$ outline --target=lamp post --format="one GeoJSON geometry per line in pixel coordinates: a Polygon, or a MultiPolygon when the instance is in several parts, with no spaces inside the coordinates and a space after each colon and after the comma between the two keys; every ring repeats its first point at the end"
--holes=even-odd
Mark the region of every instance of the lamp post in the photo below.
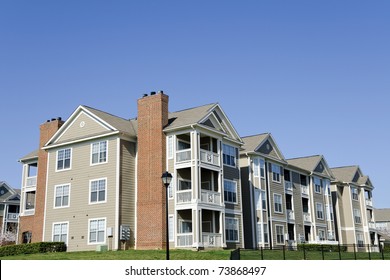
{"type": "Polygon", "coordinates": [[[169,260],[169,234],[168,207],[168,188],[171,182],[172,178],[172,174],[171,174],[167,171],[162,174],[162,181],[166,189],[166,260],[169,260]]]}

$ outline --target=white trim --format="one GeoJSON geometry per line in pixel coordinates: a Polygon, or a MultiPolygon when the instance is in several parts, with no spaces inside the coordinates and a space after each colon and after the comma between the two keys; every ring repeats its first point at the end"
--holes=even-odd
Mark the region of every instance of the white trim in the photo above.
{"type": "MultiPolygon", "coordinates": [[[[168,218],[168,222],[172,217],[173,221],[173,224],[172,222],[173,227],[172,231],[172,235],[173,236],[169,236],[169,242],[175,242],[176,237],[175,230],[175,215],[173,214],[169,214],[168,218]],[[172,240],[171,238],[172,237],[172,240]]],[[[168,223],[168,228],[169,226],[169,221],[168,223]]],[[[169,230],[168,233],[169,235],[169,230]]]]}
{"type": "Polygon", "coordinates": [[[108,154],[109,146],[109,141],[107,140],[102,140],[100,141],[92,142],[90,145],[90,166],[94,166],[99,165],[106,164],[109,162],[108,159],[109,152],[108,154]],[[106,142],[106,159],[104,162],[100,162],[100,146],[103,142],[106,142]],[[93,162],[93,146],[96,144],[98,144],[99,146],[98,158],[98,162],[94,163],[93,162]]]}
{"type": "MultiPolygon", "coordinates": [[[[50,154],[51,153],[47,152],[47,156],[46,175],[46,183],[45,190],[46,188],[45,195],[44,213],[43,226],[42,237],[42,241],[46,241],[45,240],[46,222],[48,194],[47,190],[48,188],[48,184],[50,160],[50,154]]],[[[35,186],[35,196],[34,209],[34,213],[35,215],[36,203],[36,193],[37,195],[36,188],[38,186],[35,186]]],[[[23,213],[25,209],[25,205],[21,205],[22,209],[23,213]]],[[[37,164],[37,180],[38,178],[38,172],[39,172],[38,168],[39,168],[37,164]]],[[[26,190],[24,188],[24,195],[26,194],[26,190]]],[[[24,197],[24,201],[25,199],[27,197],[24,197]]],[[[19,226],[20,222],[19,224],[18,222],[18,228],[19,226]]],[[[56,164],[57,166],[57,161],[56,164]]]]}
{"type": "Polygon", "coordinates": [[[173,159],[174,157],[175,151],[174,146],[175,148],[174,141],[174,135],[170,135],[165,137],[167,138],[166,143],[167,147],[166,145],[167,157],[167,161],[173,159]],[[172,147],[171,151],[171,155],[169,152],[170,141],[171,141],[172,146],[171,149],[172,147]]]}
{"type": "MultiPolygon", "coordinates": [[[[134,185],[135,189],[134,208],[135,215],[134,224],[135,222],[134,229],[134,239],[135,237],[134,246],[136,250],[137,248],[137,236],[138,226],[137,228],[138,222],[138,206],[137,208],[138,202],[138,144],[137,142],[133,145],[135,145],[135,173],[134,178],[135,176],[135,183],[134,181],[135,187],[134,185]]],[[[118,235],[119,233],[119,227],[118,230],[118,235]]]]}
{"type": "Polygon", "coordinates": [[[89,245],[93,245],[106,244],[106,239],[107,223],[107,219],[106,217],[103,217],[99,218],[92,218],[88,219],[88,230],[87,234],[88,234],[87,244],[89,245]],[[90,225],[91,221],[95,221],[94,220],[98,221],[99,220],[104,220],[105,225],[104,228],[104,235],[103,242],[90,242],[90,225]]]}
{"type": "MultiPolygon", "coordinates": [[[[120,208],[119,209],[120,199],[120,172],[121,164],[120,160],[121,160],[120,154],[121,150],[121,146],[120,144],[121,140],[117,137],[117,149],[116,170],[116,179],[115,200],[115,204],[116,202],[115,209],[115,225],[114,234],[115,232],[113,249],[116,250],[118,249],[119,229],[119,220],[120,212],[119,214],[120,208]]],[[[106,188],[107,190],[107,185],[106,188]]],[[[107,196],[107,191],[106,194],[107,196]]]]}
{"type": "Polygon", "coordinates": [[[273,225],[275,226],[275,234],[276,232],[275,237],[276,245],[285,245],[285,229],[284,225],[277,224],[273,225]],[[278,243],[278,233],[277,229],[278,227],[282,227],[282,233],[283,241],[282,243],[278,243]]]}
{"type": "MultiPolygon", "coordinates": [[[[69,243],[69,221],[64,221],[62,222],[53,222],[52,225],[52,231],[50,240],[53,242],[54,242],[54,226],[57,225],[67,224],[67,231],[66,235],[67,239],[65,243],[66,243],[67,246],[69,243]]],[[[58,241],[58,242],[62,242],[60,241],[62,240],[58,241]]]]}
{"type": "MultiPolygon", "coordinates": [[[[66,183],[64,184],[60,184],[54,185],[54,194],[53,209],[57,209],[68,208],[70,207],[70,201],[71,187],[71,183],[66,183]],[[56,207],[56,201],[57,195],[56,197],[57,187],[65,187],[63,186],[68,186],[69,188],[68,201],[68,205],[64,206],[61,205],[61,206],[56,207]]],[[[62,202],[61,203],[62,205],[62,202]]]]}
{"type": "Polygon", "coordinates": [[[278,214],[282,214],[284,213],[283,208],[283,196],[281,194],[277,193],[273,193],[273,212],[278,214]],[[276,211],[275,206],[275,200],[276,202],[275,196],[280,196],[281,201],[280,205],[281,207],[281,211],[276,211]]]}
{"type": "MultiPolygon", "coordinates": [[[[236,202],[227,201],[225,195],[224,197],[224,201],[222,202],[234,205],[238,205],[239,203],[238,198],[239,200],[238,193],[238,182],[236,180],[232,180],[226,179],[224,177],[223,182],[224,186],[223,189],[224,193],[225,191],[225,181],[233,182],[235,185],[236,201],[236,202]]],[[[240,211],[241,213],[241,208],[240,211]]]]}
{"type": "MultiPolygon", "coordinates": [[[[62,172],[72,170],[72,161],[73,153],[73,149],[72,147],[68,147],[66,148],[60,149],[56,151],[56,157],[55,168],[55,172],[62,172]],[[58,153],[63,150],[65,155],[65,150],[70,150],[70,163],[69,168],[65,168],[65,167],[61,169],[58,169],[58,153]]],[[[65,162],[65,158],[64,156],[64,160],[65,162]]]]}
{"type": "MultiPolygon", "coordinates": [[[[90,179],[89,182],[89,190],[88,201],[88,205],[92,205],[105,203],[107,202],[108,190],[108,181],[107,177],[103,177],[103,178],[90,179]],[[106,200],[102,201],[91,202],[91,186],[92,182],[99,181],[101,180],[105,180],[105,199],[106,200]]],[[[99,190],[98,189],[97,192],[97,196],[99,192],[99,190]]],[[[98,195],[97,198],[98,200],[98,195]]]]}
{"type": "Polygon", "coordinates": [[[319,202],[315,202],[315,203],[316,219],[321,220],[325,220],[324,210],[323,203],[319,202]],[[322,218],[321,219],[318,215],[318,211],[319,212],[317,207],[320,205],[321,207],[322,218]]]}
{"type": "Polygon", "coordinates": [[[238,218],[234,217],[226,217],[225,215],[225,228],[226,242],[233,243],[240,243],[240,223],[238,218]],[[226,232],[227,228],[227,221],[228,219],[233,220],[235,220],[237,223],[237,240],[229,240],[228,241],[226,232]]]}

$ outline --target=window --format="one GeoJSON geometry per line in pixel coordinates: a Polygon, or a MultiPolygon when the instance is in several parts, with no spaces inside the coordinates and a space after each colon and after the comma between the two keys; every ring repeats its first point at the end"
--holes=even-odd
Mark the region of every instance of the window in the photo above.
{"type": "Polygon", "coordinates": [[[236,203],[237,203],[237,184],[235,181],[225,180],[224,181],[224,196],[225,202],[236,203]]]}
{"type": "Polygon", "coordinates": [[[173,242],[174,240],[174,216],[170,215],[169,218],[169,241],[173,242]]]}
{"type": "Polygon", "coordinates": [[[266,210],[266,192],[262,190],[258,189],[255,189],[255,198],[256,210],[266,210]]]}
{"type": "Polygon", "coordinates": [[[354,200],[358,200],[358,189],[356,188],[352,188],[352,199],[354,200]]]}
{"type": "Polygon", "coordinates": [[[93,143],[92,146],[92,164],[96,164],[103,163],[107,162],[107,141],[100,141],[102,142],[93,143]]]}
{"type": "Polygon", "coordinates": [[[192,233],[192,221],[184,220],[180,220],[180,233],[192,233]]]}
{"type": "Polygon", "coordinates": [[[225,224],[226,234],[226,241],[231,242],[237,242],[239,241],[238,230],[239,225],[238,224],[238,219],[231,218],[227,218],[225,219],[226,225],[225,224]]]}
{"type": "Polygon", "coordinates": [[[325,236],[325,230],[321,230],[321,229],[318,231],[319,235],[318,237],[320,241],[324,241],[326,239],[325,236]]]}
{"type": "Polygon", "coordinates": [[[266,198],[267,200],[266,196],[266,192],[262,190],[261,193],[262,202],[262,206],[263,210],[267,210],[266,201],[267,201],[266,198]]]}
{"type": "Polygon", "coordinates": [[[314,181],[315,193],[317,193],[321,194],[321,179],[317,177],[314,177],[314,181]]]}
{"type": "Polygon", "coordinates": [[[332,205],[328,204],[326,204],[326,208],[327,220],[332,221],[333,221],[333,209],[332,205]]]}
{"type": "Polygon", "coordinates": [[[63,242],[67,243],[68,229],[68,224],[67,222],[65,223],[57,223],[53,224],[53,232],[52,241],[55,242],[63,242]]]}
{"type": "Polygon", "coordinates": [[[279,244],[284,244],[284,226],[278,225],[276,225],[276,243],[279,244]]]}
{"type": "Polygon", "coordinates": [[[106,202],[106,179],[97,179],[99,180],[94,180],[90,182],[90,203],[99,203],[106,202]]]}
{"type": "Polygon", "coordinates": [[[300,174],[300,178],[301,186],[307,186],[307,176],[300,174]]]}
{"type": "Polygon", "coordinates": [[[266,224],[263,225],[264,235],[264,243],[268,243],[269,242],[268,233],[268,225],[266,224]]]}
{"type": "Polygon", "coordinates": [[[356,232],[356,237],[358,245],[358,247],[364,247],[364,237],[363,233],[358,232],[357,234],[356,232]]]}
{"type": "Polygon", "coordinates": [[[64,207],[65,207],[69,206],[69,201],[70,185],[59,185],[55,187],[55,208],[64,207]]]}
{"type": "Polygon", "coordinates": [[[167,139],[167,155],[168,159],[172,159],[173,157],[173,136],[168,136],[167,139]]]}
{"type": "Polygon", "coordinates": [[[237,149],[234,147],[224,144],[223,145],[223,164],[226,165],[234,167],[236,167],[236,161],[237,149]]]}
{"type": "Polygon", "coordinates": [[[264,238],[264,243],[268,243],[268,229],[267,224],[265,224],[257,223],[257,239],[258,243],[262,243],[263,241],[262,235],[264,238]],[[262,233],[262,224],[263,226],[263,236],[262,233]]]}
{"type": "Polygon", "coordinates": [[[25,210],[34,210],[35,208],[35,201],[36,191],[30,191],[25,193],[25,210]]]}
{"type": "Polygon", "coordinates": [[[178,190],[179,191],[191,190],[191,182],[192,181],[188,180],[179,179],[179,183],[178,190]]]}
{"type": "Polygon", "coordinates": [[[173,198],[173,190],[174,192],[173,183],[174,181],[172,180],[168,187],[168,198],[171,199],[173,198]]]}
{"type": "Polygon", "coordinates": [[[360,224],[361,224],[361,219],[360,210],[355,208],[353,210],[354,213],[354,217],[355,223],[360,224]]]}
{"type": "Polygon", "coordinates": [[[57,171],[63,170],[70,169],[71,165],[71,149],[69,148],[67,149],[65,149],[57,151],[57,171]]]}
{"type": "Polygon", "coordinates": [[[102,219],[95,219],[89,220],[89,244],[105,243],[105,235],[106,223],[106,219],[104,218],[100,218],[102,219]]]}
{"type": "Polygon", "coordinates": [[[282,204],[282,195],[278,194],[274,194],[273,197],[274,195],[274,212],[277,213],[283,213],[282,204]]]}
{"type": "Polygon", "coordinates": [[[316,203],[316,209],[317,219],[323,220],[324,219],[323,210],[323,204],[321,203],[316,203]]]}
{"type": "Polygon", "coordinates": [[[281,181],[281,166],[274,164],[272,164],[272,179],[275,183],[276,182],[280,183],[281,181]]]}
{"type": "Polygon", "coordinates": [[[255,158],[254,161],[254,176],[257,177],[265,178],[265,162],[264,160],[259,158],[255,158]]]}

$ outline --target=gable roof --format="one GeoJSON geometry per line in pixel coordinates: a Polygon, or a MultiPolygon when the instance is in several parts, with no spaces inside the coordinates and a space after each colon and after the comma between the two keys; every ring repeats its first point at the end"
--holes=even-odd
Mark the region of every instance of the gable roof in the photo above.
{"type": "Polygon", "coordinates": [[[378,222],[390,222],[390,208],[385,208],[381,209],[374,209],[375,221],[378,222]]]}
{"type": "Polygon", "coordinates": [[[187,126],[199,123],[211,110],[211,109],[217,105],[217,103],[212,103],[214,104],[208,104],[203,106],[197,107],[192,108],[175,112],[169,113],[169,123],[167,127],[165,128],[173,129],[187,126]]]}
{"type": "Polygon", "coordinates": [[[19,158],[19,162],[23,162],[35,159],[38,159],[38,155],[39,149],[36,150],[24,156],[20,159],[19,158]]]}
{"type": "Polygon", "coordinates": [[[301,157],[299,158],[287,159],[288,164],[308,171],[313,173],[317,173],[316,170],[320,163],[322,162],[324,166],[324,170],[331,179],[334,179],[334,175],[332,173],[331,169],[329,168],[327,163],[323,155],[312,155],[314,156],[301,157]]]}
{"type": "Polygon", "coordinates": [[[267,158],[273,159],[282,163],[287,164],[287,163],[284,156],[278,146],[271,133],[262,133],[264,134],[260,134],[251,136],[243,137],[244,144],[240,153],[243,154],[249,153],[253,153],[261,155],[267,158]],[[276,156],[276,157],[270,154],[267,154],[261,151],[263,147],[266,143],[272,145],[273,149],[270,149],[275,152],[276,156]]]}
{"type": "Polygon", "coordinates": [[[348,183],[352,183],[361,186],[368,186],[372,188],[373,188],[373,186],[369,178],[369,176],[365,176],[361,171],[359,166],[355,165],[356,166],[347,166],[343,167],[331,168],[331,170],[337,180],[341,182],[348,183]]]}
{"type": "Polygon", "coordinates": [[[4,202],[11,198],[16,197],[14,196],[19,196],[19,192],[11,187],[10,186],[7,182],[3,181],[0,181],[0,187],[8,190],[9,191],[5,193],[0,195],[0,202],[4,202]]]}

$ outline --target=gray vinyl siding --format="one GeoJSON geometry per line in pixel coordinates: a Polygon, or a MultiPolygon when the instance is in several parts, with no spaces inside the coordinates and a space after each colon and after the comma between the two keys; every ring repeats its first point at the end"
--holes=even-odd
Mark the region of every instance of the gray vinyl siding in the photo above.
{"type": "MultiPolygon", "coordinates": [[[[135,181],[136,173],[135,175],[136,165],[136,144],[134,143],[121,140],[121,159],[120,170],[121,174],[120,179],[120,209],[119,224],[130,225],[130,240],[127,245],[132,248],[135,244],[135,217],[136,213],[135,208],[135,204],[136,190],[135,181]]],[[[120,249],[120,240],[118,246],[120,249]]]]}
{"type": "Polygon", "coordinates": [[[102,218],[106,218],[106,228],[111,227],[115,229],[116,195],[116,188],[118,184],[116,177],[117,137],[99,139],[99,141],[108,140],[107,153],[108,158],[107,163],[91,166],[91,144],[97,141],[92,141],[84,142],[72,145],[71,169],[62,171],[56,172],[56,151],[65,147],[49,150],[49,158],[47,188],[46,214],[44,241],[52,241],[52,227],[53,223],[68,221],[68,251],[96,250],[96,245],[88,245],[88,229],[89,219],[102,218]],[[90,194],[90,180],[98,179],[106,177],[106,202],[97,204],[89,204],[90,194]],[[54,209],[55,186],[62,184],[70,184],[69,207],[54,209]]]}
{"type": "Polygon", "coordinates": [[[292,177],[293,189],[294,215],[295,213],[295,222],[296,228],[295,226],[296,233],[295,240],[299,241],[299,235],[304,236],[304,226],[303,213],[302,198],[300,181],[300,177],[299,173],[293,172],[291,172],[292,177]]]}
{"type": "MultiPolygon", "coordinates": [[[[232,242],[226,241],[226,244],[228,249],[232,249],[243,248],[243,245],[241,241],[243,240],[243,228],[241,216],[239,215],[226,214],[225,217],[226,218],[233,218],[238,220],[239,228],[239,241],[237,242],[232,242]]],[[[226,239],[226,234],[225,237],[226,239]]]]}
{"type": "Polygon", "coordinates": [[[268,139],[267,141],[256,151],[265,155],[267,155],[274,158],[279,158],[279,157],[276,151],[273,146],[270,142],[268,139]]]}
{"type": "MultiPolygon", "coordinates": [[[[225,180],[235,181],[237,184],[237,202],[236,204],[225,202],[225,207],[228,211],[229,210],[241,211],[241,198],[242,200],[241,193],[242,195],[241,188],[240,171],[238,168],[234,168],[229,166],[224,166],[224,180],[227,179],[225,180]]],[[[237,159],[237,163],[239,162],[237,159]]]]}
{"type": "Polygon", "coordinates": [[[80,139],[101,134],[110,131],[106,128],[105,128],[94,120],[92,119],[83,112],[78,115],[74,121],[57,141],[63,143],[63,142],[70,141],[76,139],[80,139]],[[81,128],[81,122],[84,122],[84,126],[81,128]]]}
{"type": "Polygon", "coordinates": [[[272,170],[271,163],[267,163],[268,165],[268,169],[270,197],[270,205],[272,216],[273,218],[282,219],[286,219],[286,209],[284,184],[283,171],[283,167],[282,169],[280,177],[281,177],[281,181],[280,183],[272,181],[272,170]],[[274,207],[274,194],[278,194],[281,195],[282,199],[282,213],[276,213],[274,207]]]}

